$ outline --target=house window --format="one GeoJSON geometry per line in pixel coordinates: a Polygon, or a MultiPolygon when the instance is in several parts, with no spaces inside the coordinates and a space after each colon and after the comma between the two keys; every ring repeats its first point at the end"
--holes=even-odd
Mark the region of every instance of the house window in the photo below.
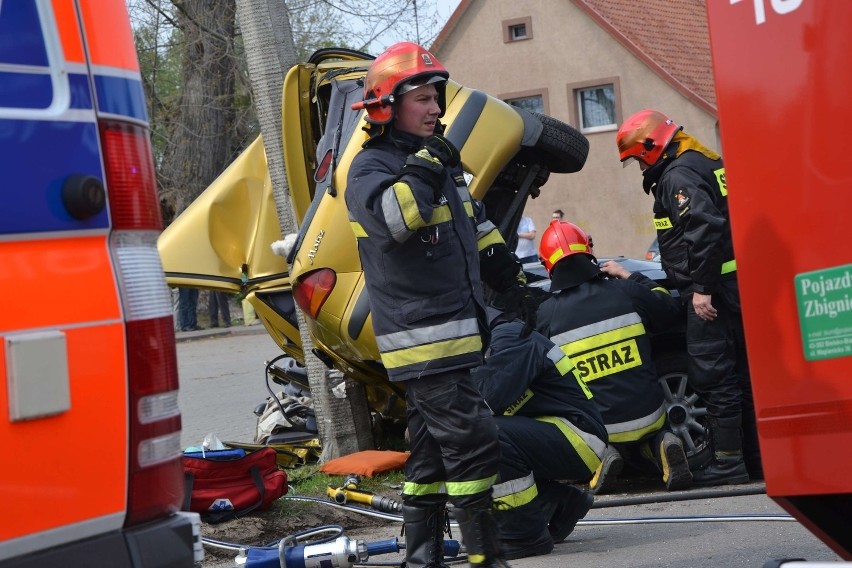
{"type": "Polygon", "coordinates": [[[525,39],[527,34],[526,33],[526,28],[525,24],[517,24],[519,25],[510,26],[509,28],[510,36],[511,40],[525,39]]]}
{"type": "Polygon", "coordinates": [[[569,107],[569,123],[573,125],[584,134],[612,131],[617,129],[622,120],[620,93],[620,83],[618,77],[609,77],[568,84],[567,91],[569,107]]]}
{"type": "Polygon", "coordinates": [[[578,121],[581,132],[590,133],[611,130],[617,128],[616,103],[616,95],[613,83],[586,88],[576,89],[578,116],[578,121]]]}
{"type": "Polygon", "coordinates": [[[502,21],[503,37],[504,43],[508,43],[518,41],[532,39],[533,36],[532,31],[531,17],[518,18],[502,21]]]}
{"type": "Polygon", "coordinates": [[[521,108],[528,111],[544,114],[544,101],[542,95],[533,95],[535,96],[522,97],[511,99],[506,99],[505,102],[513,106],[521,108]]]}

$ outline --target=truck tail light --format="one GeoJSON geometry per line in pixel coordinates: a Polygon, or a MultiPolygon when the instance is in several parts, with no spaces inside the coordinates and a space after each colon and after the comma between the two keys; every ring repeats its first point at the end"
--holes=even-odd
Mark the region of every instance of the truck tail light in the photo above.
{"type": "Polygon", "coordinates": [[[110,236],[110,248],[118,282],[125,319],[129,401],[129,475],[126,525],[138,524],[179,510],[183,499],[183,476],[180,445],[181,419],[177,398],[178,380],[171,297],[165,279],[156,243],[162,226],[151,148],[146,127],[112,120],[101,120],[100,127],[113,232],[110,236]]]}
{"type": "Polygon", "coordinates": [[[336,283],[336,275],[334,271],[325,267],[324,269],[316,270],[298,278],[293,286],[294,298],[299,307],[310,317],[316,320],[322,306],[330,295],[336,283]]]}

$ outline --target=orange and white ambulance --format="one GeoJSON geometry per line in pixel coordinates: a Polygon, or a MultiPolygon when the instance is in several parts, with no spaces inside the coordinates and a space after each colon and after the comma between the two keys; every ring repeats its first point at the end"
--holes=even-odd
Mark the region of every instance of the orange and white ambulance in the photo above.
{"type": "Polygon", "coordinates": [[[64,566],[165,568],[194,565],[197,526],[192,515],[179,513],[183,495],[177,372],[171,301],[155,243],[162,227],[142,85],[125,0],[0,0],[0,262],[0,498],[0,564],[3,568],[64,566]]]}

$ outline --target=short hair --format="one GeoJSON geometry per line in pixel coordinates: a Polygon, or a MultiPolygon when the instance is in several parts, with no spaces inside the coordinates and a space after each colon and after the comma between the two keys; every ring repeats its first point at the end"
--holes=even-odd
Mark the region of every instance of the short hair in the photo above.
{"type": "Polygon", "coordinates": [[[558,215],[561,220],[564,216],[564,212],[560,209],[557,209],[553,211],[554,216],[555,215],[558,215]]]}

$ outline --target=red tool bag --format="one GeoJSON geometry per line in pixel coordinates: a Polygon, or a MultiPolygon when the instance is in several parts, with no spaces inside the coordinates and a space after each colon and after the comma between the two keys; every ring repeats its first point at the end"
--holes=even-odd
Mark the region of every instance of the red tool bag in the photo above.
{"type": "Polygon", "coordinates": [[[235,450],[207,451],[203,457],[187,455],[182,456],[186,488],[183,509],[200,513],[203,521],[210,523],[217,523],[244,515],[254,510],[268,508],[274,500],[285,494],[288,488],[286,472],[278,468],[275,448],[264,448],[242,456],[235,450]]]}

